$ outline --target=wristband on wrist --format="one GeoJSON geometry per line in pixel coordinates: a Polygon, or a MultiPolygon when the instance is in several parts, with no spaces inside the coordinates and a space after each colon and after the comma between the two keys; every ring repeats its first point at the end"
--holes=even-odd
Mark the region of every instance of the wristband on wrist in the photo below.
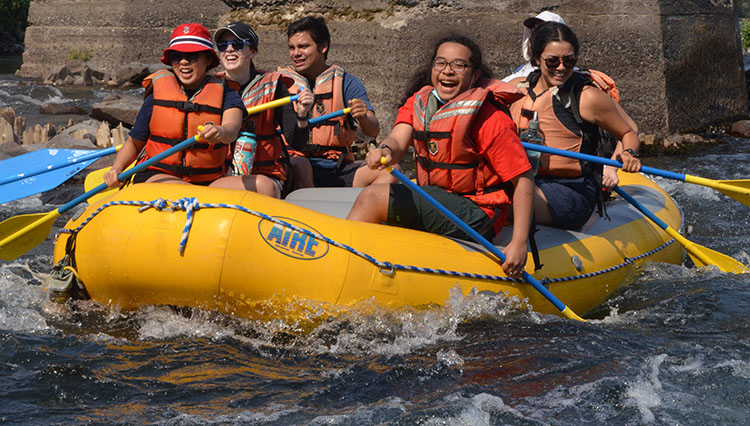
{"type": "Polygon", "coordinates": [[[638,155],[636,151],[631,148],[626,148],[628,149],[624,149],[623,152],[627,152],[631,154],[634,158],[638,158],[638,155]]]}
{"type": "Polygon", "coordinates": [[[384,143],[383,143],[377,147],[381,149],[385,149],[389,150],[393,155],[393,149],[391,147],[384,143]]]}

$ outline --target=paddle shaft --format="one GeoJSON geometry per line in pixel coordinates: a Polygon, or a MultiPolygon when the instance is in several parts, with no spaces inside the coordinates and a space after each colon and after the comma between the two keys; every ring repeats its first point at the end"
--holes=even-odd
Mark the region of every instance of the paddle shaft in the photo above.
{"type": "MultiPolygon", "coordinates": [[[[309,126],[314,126],[321,122],[344,115],[349,114],[352,108],[348,107],[343,109],[339,110],[310,119],[308,123],[309,126]]],[[[283,133],[281,129],[276,130],[279,134],[283,133]]]]}
{"type": "MultiPolygon", "coordinates": [[[[388,165],[387,170],[400,181],[427,201],[473,239],[484,247],[494,255],[503,263],[505,260],[505,255],[494,245],[459,218],[453,213],[442,205],[404,175],[398,170],[388,165]]],[[[559,310],[567,318],[581,321],[585,321],[557,298],[535,278],[527,272],[523,271],[522,276],[524,280],[530,284],[559,310]]]]}
{"type": "MultiPolygon", "coordinates": [[[[720,181],[658,169],[646,166],[642,166],[640,170],[644,173],[712,188],[746,205],[750,206],[750,180],[730,180],[720,181]]],[[[615,167],[622,168],[622,163],[611,159],[597,156],[553,148],[551,147],[524,142],[521,143],[525,149],[536,151],[578,159],[615,167]]]]}
{"type": "MultiPolygon", "coordinates": [[[[527,149],[555,155],[557,155],[588,161],[620,168],[624,165],[620,162],[611,159],[588,154],[563,150],[542,145],[534,144],[526,142],[522,142],[523,147],[527,149]]],[[[654,168],[646,166],[642,166],[640,170],[644,173],[682,181],[686,181],[686,175],[682,174],[654,168]]]]}
{"type": "MultiPolygon", "coordinates": [[[[116,153],[122,145],[99,150],[94,150],[86,154],[54,164],[45,167],[40,169],[25,173],[20,173],[0,178],[0,185],[2,185],[24,179],[62,168],[73,166],[73,165],[116,153]]],[[[61,149],[60,151],[65,151],[61,149]]]]}
{"type": "Polygon", "coordinates": [[[263,104],[247,108],[248,115],[253,115],[263,111],[285,105],[294,101],[298,99],[299,95],[294,95],[287,97],[268,102],[263,104]]]}

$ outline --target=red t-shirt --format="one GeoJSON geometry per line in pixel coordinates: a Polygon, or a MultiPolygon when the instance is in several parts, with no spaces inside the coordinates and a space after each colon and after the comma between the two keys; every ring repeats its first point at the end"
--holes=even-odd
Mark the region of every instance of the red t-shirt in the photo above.
{"type": "MultiPolygon", "coordinates": [[[[508,115],[489,102],[484,102],[477,114],[470,130],[471,139],[476,145],[477,152],[484,157],[489,164],[504,182],[510,181],[531,168],[528,158],[518,136],[516,125],[508,115]]],[[[395,124],[403,123],[413,125],[414,93],[399,110],[395,124]]],[[[480,206],[491,218],[495,214],[492,209],[480,206]]],[[[497,222],[503,223],[507,214],[507,209],[502,209],[503,216],[498,218],[497,222]]]]}

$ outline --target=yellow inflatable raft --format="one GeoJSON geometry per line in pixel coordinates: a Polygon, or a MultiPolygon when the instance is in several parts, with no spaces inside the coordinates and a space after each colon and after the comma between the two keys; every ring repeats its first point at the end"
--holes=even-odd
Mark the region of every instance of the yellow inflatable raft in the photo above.
{"type": "MultiPolygon", "coordinates": [[[[538,312],[558,314],[557,310],[529,284],[505,277],[499,264],[480,245],[413,230],[343,220],[359,190],[353,188],[299,190],[281,201],[250,192],[215,189],[188,185],[140,184],[122,190],[90,206],[59,233],[55,247],[55,263],[66,254],[88,298],[127,310],[144,305],[172,305],[217,310],[245,317],[270,317],[282,311],[284,301],[299,300],[346,306],[369,298],[386,307],[417,306],[446,303],[451,289],[458,287],[465,295],[473,290],[518,296],[538,312]]],[[[527,270],[548,287],[551,292],[573,311],[583,315],[603,302],[613,292],[631,280],[636,266],[646,261],[682,263],[683,248],[622,199],[615,199],[607,204],[608,219],[595,216],[578,232],[542,227],[536,235],[543,267],[535,272],[530,256],[527,270]]],[[[669,225],[680,230],[682,217],[678,207],[656,183],[639,174],[622,174],[621,186],[669,225]]],[[[500,247],[509,240],[510,230],[508,226],[494,241],[500,247]]]]}

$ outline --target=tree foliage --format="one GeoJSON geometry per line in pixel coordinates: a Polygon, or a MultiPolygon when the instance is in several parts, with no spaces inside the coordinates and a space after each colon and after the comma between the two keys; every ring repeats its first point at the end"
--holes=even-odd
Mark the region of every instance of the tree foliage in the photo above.
{"type": "Polygon", "coordinates": [[[750,18],[750,0],[737,0],[737,3],[739,11],[739,16],[742,18],[750,18]]]}
{"type": "Polygon", "coordinates": [[[28,24],[27,18],[28,16],[29,5],[31,0],[2,0],[0,3],[0,29],[3,31],[24,31],[28,24]]]}

